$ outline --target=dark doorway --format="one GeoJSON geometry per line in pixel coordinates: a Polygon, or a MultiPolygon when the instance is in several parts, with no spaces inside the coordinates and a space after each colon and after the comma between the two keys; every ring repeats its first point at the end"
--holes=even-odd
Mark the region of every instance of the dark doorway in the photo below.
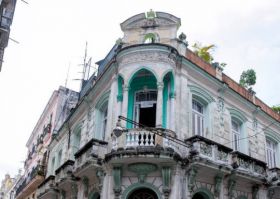
{"type": "Polygon", "coordinates": [[[153,104],[153,107],[148,107],[140,108],[139,121],[139,123],[149,127],[155,127],[156,119],[156,104],[153,104]]]}
{"type": "Polygon", "coordinates": [[[147,188],[142,188],[140,189],[139,189],[131,193],[128,197],[128,199],[158,199],[158,198],[155,192],[147,188]]]}
{"type": "Polygon", "coordinates": [[[191,198],[194,199],[208,199],[208,197],[206,197],[202,194],[201,193],[197,193],[191,198]]]}

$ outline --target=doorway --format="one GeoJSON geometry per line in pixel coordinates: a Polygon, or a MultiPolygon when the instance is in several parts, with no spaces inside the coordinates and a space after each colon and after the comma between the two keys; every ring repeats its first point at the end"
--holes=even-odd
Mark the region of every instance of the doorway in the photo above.
{"type": "Polygon", "coordinates": [[[210,199],[206,194],[199,192],[195,194],[194,195],[192,198],[193,199],[210,199]]]}
{"type": "Polygon", "coordinates": [[[139,91],[135,93],[135,99],[134,116],[134,120],[139,123],[145,126],[150,127],[155,127],[156,125],[156,109],[157,95],[157,91],[151,90],[145,90],[143,91],[139,91]]]}
{"type": "Polygon", "coordinates": [[[132,192],[128,197],[128,199],[158,199],[157,194],[153,191],[151,189],[145,188],[142,188],[138,189],[132,192]]]}

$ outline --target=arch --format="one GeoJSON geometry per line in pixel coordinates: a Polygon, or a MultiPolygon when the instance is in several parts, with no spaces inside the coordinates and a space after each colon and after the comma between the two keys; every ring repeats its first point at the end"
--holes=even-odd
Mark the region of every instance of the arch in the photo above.
{"type": "MultiPolygon", "coordinates": [[[[153,90],[157,90],[157,78],[151,70],[143,68],[141,68],[134,73],[129,81],[128,103],[127,116],[127,118],[134,120],[134,101],[135,93],[144,89],[153,90]]],[[[133,127],[131,123],[127,123],[127,128],[131,128],[133,127]]]]}
{"type": "Polygon", "coordinates": [[[100,199],[100,194],[97,192],[92,191],[89,195],[89,197],[87,198],[92,199],[100,199]]]}
{"type": "Polygon", "coordinates": [[[149,33],[145,34],[145,35],[143,39],[143,43],[154,43],[159,42],[159,37],[157,33],[149,33]]]}
{"type": "Polygon", "coordinates": [[[108,101],[110,93],[110,91],[108,91],[104,93],[98,100],[95,106],[95,108],[99,109],[104,105],[102,104],[106,103],[106,101],[108,101]]]}
{"type": "Polygon", "coordinates": [[[238,122],[245,123],[247,120],[247,118],[246,118],[244,113],[241,111],[237,109],[233,108],[228,108],[228,110],[230,113],[231,117],[233,117],[238,120],[240,121],[238,122]]]}
{"type": "Polygon", "coordinates": [[[202,102],[205,105],[210,104],[210,103],[215,101],[213,97],[206,91],[198,86],[194,85],[189,85],[189,88],[191,92],[194,97],[195,98],[202,102]]]}
{"type": "Polygon", "coordinates": [[[137,190],[142,188],[146,188],[152,190],[157,195],[158,199],[161,199],[162,198],[159,189],[152,184],[150,183],[136,183],[131,185],[125,189],[122,195],[122,198],[120,199],[126,199],[128,198],[130,194],[137,190]]]}
{"type": "Polygon", "coordinates": [[[156,79],[157,83],[159,81],[159,77],[158,76],[154,70],[150,68],[142,66],[143,67],[138,68],[135,70],[134,71],[130,77],[128,81],[128,85],[131,85],[132,80],[142,71],[146,70],[153,74],[153,75],[156,79]]]}
{"type": "Polygon", "coordinates": [[[205,199],[214,199],[214,196],[211,192],[211,191],[206,188],[202,187],[200,188],[199,188],[193,193],[192,198],[196,195],[194,194],[199,194],[203,196],[204,198],[205,199]]]}
{"type": "Polygon", "coordinates": [[[72,149],[72,153],[71,155],[74,160],[74,154],[79,150],[80,146],[81,136],[82,126],[82,122],[79,122],[74,129],[71,138],[72,136],[71,145],[72,149]]]}
{"type": "Polygon", "coordinates": [[[264,133],[266,138],[267,138],[272,141],[279,143],[280,143],[280,135],[279,135],[276,133],[270,130],[266,130],[264,133]]]}

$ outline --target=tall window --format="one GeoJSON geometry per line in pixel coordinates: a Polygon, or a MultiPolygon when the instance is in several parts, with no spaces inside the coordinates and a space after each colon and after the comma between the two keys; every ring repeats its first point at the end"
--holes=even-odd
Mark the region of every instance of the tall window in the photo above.
{"type": "Polygon", "coordinates": [[[57,162],[57,166],[58,168],[61,164],[62,154],[62,149],[61,149],[58,154],[57,162]]]}
{"type": "Polygon", "coordinates": [[[81,138],[81,127],[79,127],[75,132],[74,130],[73,139],[73,145],[72,143],[73,151],[73,155],[75,155],[75,153],[79,150],[80,146],[81,138]]]}
{"type": "Polygon", "coordinates": [[[194,135],[197,135],[204,136],[204,106],[199,102],[195,100],[192,100],[192,130],[194,135]]]}
{"type": "Polygon", "coordinates": [[[266,160],[269,168],[273,168],[276,167],[276,159],[277,147],[277,143],[270,140],[266,139],[266,160]]]}
{"type": "Polygon", "coordinates": [[[241,130],[241,124],[237,121],[233,119],[232,120],[231,124],[232,126],[232,136],[233,146],[233,150],[238,151],[240,151],[240,146],[241,130]]]}
{"type": "Polygon", "coordinates": [[[108,111],[108,107],[107,102],[103,107],[103,109],[101,111],[101,120],[102,124],[101,128],[102,138],[104,141],[105,135],[107,124],[107,119],[108,111]]]}

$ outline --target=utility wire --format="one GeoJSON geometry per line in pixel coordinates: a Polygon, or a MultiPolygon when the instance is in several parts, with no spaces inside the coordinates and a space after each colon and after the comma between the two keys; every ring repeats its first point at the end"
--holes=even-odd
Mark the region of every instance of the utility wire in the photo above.
{"type": "Polygon", "coordinates": [[[279,121],[275,120],[276,121],[272,122],[268,125],[263,128],[262,129],[262,130],[254,134],[253,135],[238,139],[228,142],[224,143],[224,145],[235,142],[241,140],[247,139],[255,136],[261,133],[271,126],[277,122],[279,121]]]}

